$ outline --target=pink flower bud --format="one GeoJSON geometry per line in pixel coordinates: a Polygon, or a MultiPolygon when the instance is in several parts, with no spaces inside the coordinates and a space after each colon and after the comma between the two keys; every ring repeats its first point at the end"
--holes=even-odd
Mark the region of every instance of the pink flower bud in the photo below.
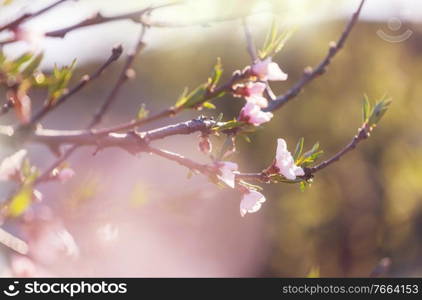
{"type": "Polygon", "coordinates": [[[63,183],[71,179],[75,174],[75,172],[70,168],[65,168],[61,170],[60,170],[57,176],[59,180],[63,183]]]}
{"type": "Polygon", "coordinates": [[[305,175],[304,171],[302,168],[295,165],[294,159],[290,152],[287,149],[287,145],[284,139],[281,138],[276,141],[278,142],[276,154],[276,160],[275,165],[278,169],[280,174],[286,178],[290,180],[295,180],[297,176],[301,176],[305,175]]]}
{"type": "Polygon", "coordinates": [[[256,212],[261,208],[262,204],[266,201],[265,196],[261,194],[261,193],[254,190],[248,190],[250,191],[245,194],[244,194],[242,199],[240,203],[240,213],[243,218],[247,213],[252,213],[256,212]]]}
{"type": "Polygon", "coordinates": [[[209,154],[212,150],[212,145],[210,140],[208,136],[201,135],[200,138],[200,140],[198,146],[200,151],[206,154],[209,154]]]}
{"type": "Polygon", "coordinates": [[[240,113],[239,120],[253,125],[258,126],[266,122],[268,122],[272,119],[273,115],[271,112],[264,112],[262,111],[260,106],[252,102],[247,102],[245,106],[242,109],[240,113]]]}
{"type": "Polygon", "coordinates": [[[217,176],[220,180],[230,187],[233,188],[235,187],[235,174],[234,172],[238,170],[238,166],[236,163],[224,161],[222,161],[216,163],[219,170],[220,175],[219,173],[217,176]]]}
{"type": "Polygon", "coordinates": [[[258,77],[260,80],[265,81],[269,80],[270,81],[282,81],[287,80],[288,76],[288,75],[281,70],[277,63],[272,62],[272,59],[273,58],[269,57],[264,60],[259,60],[252,65],[251,70],[252,74],[258,77]]]}

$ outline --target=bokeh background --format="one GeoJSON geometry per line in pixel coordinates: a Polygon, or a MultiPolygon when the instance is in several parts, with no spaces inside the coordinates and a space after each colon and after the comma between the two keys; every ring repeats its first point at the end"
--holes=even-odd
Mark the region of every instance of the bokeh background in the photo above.
{"type": "MultiPolygon", "coordinates": [[[[267,201],[258,213],[241,218],[239,214],[240,196],[235,192],[215,186],[199,175],[188,180],[186,170],[168,161],[149,155],[134,157],[122,151],[109,149],[92,156],[94,149],[84,148],[68,159],[77,175],[66,184],[45,184],[38,189],[44,194],[44,204],[36,204],[32,213],[42,214],[47,204],[51,209],[49,214],[68,230],[78,246],[78,255],[51,257],[48,243],[40,248],[37,264],[42,275],[61,276],[245,276],[298,276],[368,276],[384,257],[392,261],[387,276],[420,276],[422,269],[422,159],[421,120],[422,29],[419,21],[422,10],[420,1],[383,1],[369,0],[346,46],[334,60],[326,74],[312,83],[294,100],[278,112],[272,121],[250,136],[252,144],[238,138],[238,153],[232,157],[244,172],[257,171],[269,165],[274,157],[277,137],[285,137],[291,150],[302,135],[308,148],[319,140],[326,158],[340,149],[352,138],[361,122],[361,106],[364,93],[374,101],[387,95],[393,99],[393,105],[370,139],[340,161],[318,174],[312,187],[303,192],[295,185],[263,186],[267,201]],[[412,33],[405,39],[397,42],[406,31],[412,33]]],[[[184,87],[195,87],[206,79],[217,57],[221,58],[227,80],[233,71],[250,64],[240,21],[233,20],[178,28],[151,28],[146,39],[147,46],[134,66],[138,77],[128,83],[102,125],[116,124],[132,119],[143,102],[151,112],[174,104],[184,87]]],[[[337,39],[359,1],[310,0],[294,1],[190,1],[185,5],[163,9],[153,14],[156,19],[180,23],[253,12],[248,19],[257,46],[261,45],[274,16],[286,28],[295,26],[295,32],[282,51],[273,59],[290,75],[287,82],[271,84],[276,94],[282,94],[299,79],[305,66],[314,66],[325,56],[329,42],[337,39]]],[[[78,65],[72,83],[101,64],[114,44],[122,43],[126,50],[133,46],[140,27],[127,20],[72,32],[64,39],[43,39],[35,50],[47,53],[42,68],[47,71],[56,63],[63,66],[78,58],[78,65]]],[[[43,124],[45,128],[81,129],[110,90],[122,65],[122,58],[98,80],[46,118],[43,124]]],[[[109,1],[81,0],[61,6],[43,17],[27,23],[26,28],[37,31],[56,29],[83,19],[98,10],[109,16],[141,8],[158,1],[109,1]]],[[[236,116],[243,103],[238,99],[226,97],[215,102],[217,111],[186,112],[176,117],[147,125],[146,129],[192,118],[201,113],[216,116],[222,111],[226,119],[236,116]]],[[[198,135],[168,138],[155,144],[205,163],[209,159],[197,151],[198,135]]],[[[0,8],[0,21],[10,19],[24,9],[30,10],[51,3],[43,0],[35,1],[16,0],[11,5],[0,8]]],[[[29,145],[31,161],[43,169],[55,158],[44,146],[29,145]]],[[[22,43],[5,47],[5,52],[12,58],[29,47],[22,43]]],[[[10,250],[1,247],[2,273],[8,274],[10,250]]],[[[43,92],[31,94],[35,106],[43,103],[43,92]]],[[[19,223],[6,224],[8,229],[20,236],[19,223]]],[[[13,115],[2,119],[2,125],[16,122],[13,115]]],[[[1,184],[2,194],[12,187],[1,184]]],[[[213,139],[216,150],[221,140],[213,139]]],[[[9,152],[3,146],[2,157],[9,152]]]]}

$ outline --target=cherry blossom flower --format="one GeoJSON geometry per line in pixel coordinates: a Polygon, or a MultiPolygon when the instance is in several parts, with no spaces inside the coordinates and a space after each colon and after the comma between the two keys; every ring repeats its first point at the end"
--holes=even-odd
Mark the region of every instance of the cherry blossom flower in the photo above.
{"type": "Polygon", "coordinates": [[[27,150],[23,149],[6,158],[1,162],[0,167],[0,181],[5,181],[9,180],[19,172],[22,165],[24,159],[27,154],[27,150]]]}
{"type": "Polygon", "coordinates": [[[266,88],[266,84],[261,82],[248,82],[248,83],[240,85],[236,87],[235,86],[235,91],[234,95],[237,96],[241,96],[245,97],[246,101],[249,102],[259,105],[261,107],[267,107],[268,103],[267,99],[263,96],[263,92],[264,92],[266,88]]]}
{"type": "Polygon", "coordinates": [[[75,174],[74,170],[70,168],[64,168],[58,172],[57,177],[62,183],[63,183],[71,179],[75,174]]]}
{"type": "Polygon", "coordinates": [[[248,93],[247,97],[257,95],[262,95],[266,88],[266,84],[261,82],[248,82],[246,85],[246,89],[248,93]]]}
{"type": "Polygon", "coordinates": [[[304,171],[302,168],[295,165],[293,156],[291,154],[287,149],[287,145],[284,139],[277,139],[278,146],[277,144],[276,159],[275,165],[278,169],[278,172],[288,179],[291,180],[295,180],[297,176],[301,176],[305,175],[304,171]]]}
{"type": "Polygon", "coordinates": [[[15,37],[17,40],[26,42],[32,49],[36,51],[40,49],[41,48],[41,44],[45,36],[44,33],[38,31],[26,29],[19,27],[15,30],[15,37]]]}
{"type": "Polygon", "coordinates": [[[220,161],[222,162],[217,162],[217,165],[219,169],[220,174],[216,176],[226,184],[230,187],[233,188],[235,187],[235,176],[234,172],[238,170],[238,166],[236,163],[224,161],[220,161]]]}
{"type": "Polygon", "coordinates": [[[239,120],[253,125],[258,126],[264,123],[268,122],[272,119],[273,115],[271,112],[266,112],[262,111],[260,106],[252,102],[247,102],[245,106],[242,109],[240,113],[239,120]]]}
{"type": "Polygon", "coordinates": [[[246,101],[249,103],[255,104],[256,105],[260,107],[260,108],[264,108],[268,106],[268,102],[266,98],[262,96],[255,95],[247,98],[246,97],[246,101]]]}
{"type": "Polygon", "coordinates": [[[261,207],[263,202],[265,202],[265,196],[261,194],[261,193],[254,190],[248,190],[250,191],[245,194],[244,194],[242,199],[240,203],[240,213],[243,218],[247,213],[254,213],[258,211],[261,207]]]}
{"type": "Polygon", "coordinates": [[[251,70],[252,74],[258,77],[260,80],[265,81],[269,80],[270,81],[282,81],[287,80],[288,76],[288,75],[281,70],[277,63],[273,62],[271,57],[269,57],[264,60],[259,60],[252,65],[251,70]]]}

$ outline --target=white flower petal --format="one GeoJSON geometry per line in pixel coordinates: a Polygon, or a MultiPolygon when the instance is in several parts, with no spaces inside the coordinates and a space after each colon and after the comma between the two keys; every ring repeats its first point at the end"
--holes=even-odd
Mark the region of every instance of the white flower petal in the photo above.
{"type": "Polygon", "coordinates": [[[251,69],[253,74],[257,76],[260,80],[267,81],[265,80],[276,81],[282,81],[287,80],[288,76],[288,75],[281,70],[277,63],[273,62],[271,57],[269,57],[262,61],[260,60],[253,64],[251,69]]]}
{"type": "Polygon", "coordinates": [[[218,166],[221,174],[216,176],[218,177],[218,178],[230,187],[233,188],[235,187],[235,176],[234,171],[238,171],[238,165],[232,162],[228,162],[224,161],[226,162],[218,162],[218,166]]]}
{"type": "Polygon", "coordinates": [[[268,65],[267,76],[267,80],[274,81],[284,81],[288,79],[288,75],[281,70],[277,63],[276,63],[273,62],[268,65]]]}
{"type": "Polygon", "coordinates": [[[260,106],[256,104],[251,102],[247,102],[240,112],[240,120],[246,122],[255,126],[258,126],[266,122],[269,122],[273,116],[274,115],[270,112],[264,112],[262,111],[260,106]]]}
{"type": "Polygon", "coordinates": [[[277,142],[276,161],[275,166],[279,169],[279,173],[289,180],[295,180],[297,176],[304,176],[304,170],[300,167],[295,165],[294,159],[290,152],[287,149],[287,145],[284,139],[278,139],[277,142]]]}
{"type": "Polygon", "coordinates": [[[246,99],[247,102],[255,104],[262,108],[264,108],[268,106],[268,101],[265,97],[256,95],[248,97],[246,99]]]}
{"type": "Polygon", "coordinates": [[[248,193],[244,194],[244,195],[240,203],[240,213],[242,217],[246,215],[246,213],[253,213],[257,212],[265,201],[265,196],[258,192],[251,189],[248,193]]]}

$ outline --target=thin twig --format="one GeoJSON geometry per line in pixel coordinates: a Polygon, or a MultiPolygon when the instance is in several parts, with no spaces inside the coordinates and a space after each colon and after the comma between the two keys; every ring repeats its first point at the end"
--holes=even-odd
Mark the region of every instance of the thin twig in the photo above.
{"type": "Polygon", "coordinates": [[[246,17],[242,18],[242,25],[244,30],[246,42],[247,42],[247,50],[251,58],[252,62],[256,61],[258,58],[256,47],[253,41],[252,35],[249,28],[246,17]]]}
{"type": "MultiPolygon", "coordinates": [[[[70,131],[60,130],[55,130],[39,128],[35,131],[31,139],[32,142],[44,144],[49,147],[56,147],[62,145],[91,146],[107,147],[118,146],[124,147],[132,145],[133,140],[130,136],[134,134],[148,142],[157,140],[176,135],[188,135],[195,132],[200,132],[207,133],[212,127],[222,125],[211,119],[203,117],[200,117],[195,119],[166,126],[147,131],[139,132],[119,133],[111,133],[107,135],[99,136],[92,134],[87,131],[75,130],[70,131]]],[[[12,141],[16,137],[1,133],[0,134],[0,138],[1,142],[6,144],[12,141]]]]}
{"type": "Polygon", "coordinates": [[[358,144],[369,137],[369,133],[370,129],[369,129],[368,125],[365,124],[364,126],[359,129],[357,134],[354,137],[350,143],[344,147],[344,148],[329,159],[317,165],[317,166],[305,169],[306,176],[312,175],[313,174],[324,169],[333,163],[339,160],[346,154],[352,150],[355,149],[358,144]]]}
{"type": "MultiPolygon", "coordinates": [[[[160,112],[151,115],[147,117],[140,120],[134,120],[118,125],[107,128],[102,129],[93,131],[94,134],[98,135],[102,135],[107,134],[113,132],[120,132],[130,130],[160,119],[173,116],[184,110],[180,107],[174,107],[172,106],[160,112]]],[[[223,92],[232,90],[233,82],[238,79],[235,75],[228,82],[217,88],[209,92],[203,99],[202,103],[214,98],[223,92]]]]}
{"type": "Polygon", "coordinates": [[[65,135],[62,131],[59,136],[55,130],[38,129],[32,138],[34,142],[38,142],[46,145],[50,147],[58,146],[64,144],[71,144],[72,146],[37,178],[36,183],[47,181],[50,177],[51,172],[67,159],[78,148],[82,146],[94,146],[102,149],[110,147],[118,147],[131,153],[144,152],[148,152],[150,148],[145,147],[152,141],[176,135],[187,135],[197,131],[206,132],[212,127],[218,124],[214,120],[199,118],[194,120],[139,133],[131,132],[124,134],[111,134],[98,138],[92,135],[86,135],[74,134],[71,132],[65,135]]]}
{"type": "MultiPolygon", "coordinates": [[[[322,170],[341,159],[344,155],[356,148],[359,143],[369,137],[369,133],[370,129],[366,123],[365,125],[360,128],[357,135],[352,139],[352,141],[341,150],[329,159],[319,164],[314,167],[306,168],[304,169],[305,175],[298,178],[298,182],[312,178],[314,174],[322,170]]],[[[205,166],[207,165],[200,164],[182,156],[182,155],[175,153],[167,152],[169,151],[160,150],[149,147],[151,153],[153,153],[176,162],[192,170],[196,170],[206,175],[210,175],[210,170],[205,166]]],[[[236,180],[254,180],[263,183],[271,183],[267,173],[264,171],[259,173],[236,173],[236,180]]]]}
{"type": "Polygon", "coordinates": [[[117,81],[112,90],[97,112],[95,113],[91,122],[88,127],[89,130],[101,122],[104,115],[109,109],[111,105],[116,99],[119,92],[123,86],[129,78],[128,72],[132,67],[133,64],[136,57],[139,53],[145,46],[143,41],[146,30],[146,26],[142,26],[140,34],[134,50],[128,54],[126,61],[123,67],[123,69],[118,78],[117,81]]]}
{"type": "MultiPolygon", "coordinates": [[[[358,132],[349,143],[344,148],[328,159],[313,167],[305,168],[304,167],[305,175],[298,178],[305,180],[312,178],[314,174],[324,169],[334,163],[338,161],[345,155],[349,152],[355,149],[360,142],[368,138],[371,130],[367,124],[365,124],[360,128],[359,128],[358,132]]],[[[238,176],[239,179],[252,180],[263,182],[265,183],[269,182],[268,174],[262,172],[260,173],[239,173],[238,176]]]]}
{"type": "Polygon", "coordinates": [[[35,12],[31,13],[26,13],[24,14],[18,18],[0,27],[0,32],[4,31],[5,30],[12,30],[16,28],[22,24],[23,23],[31,19],[39,16],[47,12],[53,8],[69,0],[59,0],[35,12]]]}
{"type": "Polygon", "coordinates": [[[47,37],[51,37],[64,38],[69,32],[80,29],[85,27],[99,25],[106,23],[117,21],[128,20],[141,24],[150,28],[151,24],[146,24],[142,21],[144,15],[148,15],[153,11],[157,9],[175,5],[179,4],[179,2],[174,2],[150,7],[137,11],[129,13],[108,17],[104,16],[98,12],[93,16],[76,24],[63,28],[47,32],[44,35],[47,37]]]}
{"type": "Polygon", "coordinates": [[[84,75],[76,86],[75,86],[62,96],[56,100],[54,105],[46,105],[37,113],[32,117],[31,121],[27,124],[23,125],[23,127],[30,127],[34,125],[43,119],[47,114],[56,109],[56,108],[64,103],[83,88],[90,82],[100,77],[105,69],[115,61],[121,56],[123,50],[120,44],[119,46],[114,47],[110,56],[105,63],[100,66],[92,75],[84,75]]]}
{"type": "MultiPolygon", "coordinates": [[[[258,60],[258,56],[256,47],[246,19],[246,17],[242,19],[242,25],[244,30],[246,43],[247,43],[247,48],[252,64],[256,62],[258,60]]],[[[270,86],[268,81],[263,82],[266,84],[265,95],[269,100],[273,101],[276,97],[270,86]]]]}
{"type": "MultiPolygon", "coordinates": [[[[143,42],[143,37],[144,39],[146,29],[145,26],[142,26],[140,34],[134,50],[129,53],[125,63],[122,71],[116,83],[112,89],[109,95],[105,100],[102,105],[99,109],[94,115],[91,121],[87,127],[88,130],[90,130],[101,122],[103,117],[110,107],[112,103],[116,100],[118,92],[119,92],[123,85],[128,79],[128,71],[132,66],[135,59],[137,55],[142,49],[145,45],[143,42]]],[[[51,172],[59,166],[75,152],[81,145],[77,144],[74,144],[49,167],[37,178],[37,183],[44,181],[49,178],[51,172]]],[[[121,46],[117,48],[120,56],[122,52],[122,48],[121,46]]],[[[56,147],[60,144],[52,144],[56,147]]],[[[112,54],[116,51],[113,49],[112,54]]],[[[97,146],[99,141],[96,141],[97,146]]]]}
{"type": "MultiPolygon", "coordinates": [[[[73,95],[85,86],[89,82],[94,79],[98,78],[109,65],[120,57],[123,51],[123,49],[121,45],[113,47],[111,55],[105,63],[91,76],[84,76],[78,85],[73,88],[69,93],[63,96],[58,101],[55,107],[61,103],[67,100],[72,95],[73,95]]],[[[36,183],[42,182],[48,178],[53,170],[56,168],[72,155],[79,145],[74,145],[68,149],[57,159],[37,178],[36,183]]],[[[52,110],[44,108],[39,114],[32,119],[30,124],[34,124],[44,117],[48,113],[52,110]]],[[[56,144],[52,146],[57,146],[56,144]]]]}
{"type": "Polygon", "coordinates": [[[308,68],[306,69],[302,78],[289,90],[283,95],[277,98],[269,104],[265,111],[272,111],[276,110],[280,108],[299,94],[303,90],[304,86],[320,75],[324,74],[335,55],[342,49],[354,26],[357,22],[360,14],[362,10],[365,0],[362,0],[358,8],[354,13],[345,28],[337,43],[331,44],[329,50],[327,54],[320,64],[313,70],[308,68]]]}
{"type": "Polygon", "coordinates": [[[172,152],[165,150],[152,147],[148,147],[148,152],[151,153],[155,154],[159,156],[175,162],[193,171],[197,171],[203,174],[208,175],[211,173],[209,168],[205,164],[201,164],[196,162],[177,153],[172,152]]]}

